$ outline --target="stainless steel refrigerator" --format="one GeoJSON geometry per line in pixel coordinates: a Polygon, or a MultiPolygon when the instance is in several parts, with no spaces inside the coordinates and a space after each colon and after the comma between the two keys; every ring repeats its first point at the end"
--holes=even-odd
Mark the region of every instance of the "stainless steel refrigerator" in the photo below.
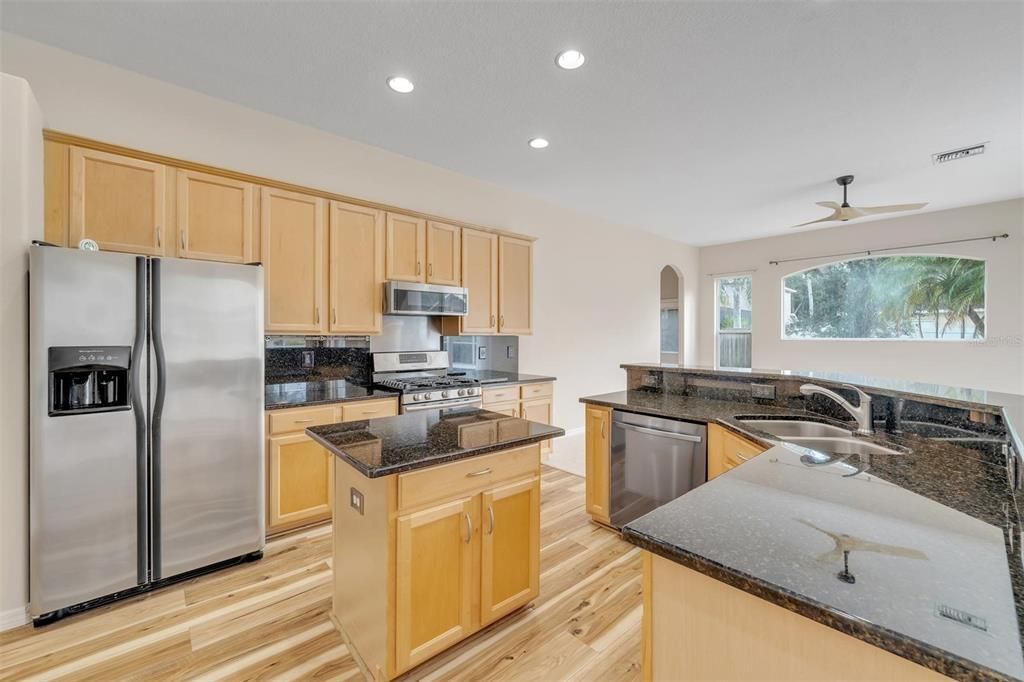
{"type": "Polygon", "coordinates": [[[34,245],[30,249],[29,318],[30,342],[30,613],[38,625],[69,613],[230,563],[259,558],[264,545],[263,356],[263,271],[257,266],[137,256],[34,245]]]}

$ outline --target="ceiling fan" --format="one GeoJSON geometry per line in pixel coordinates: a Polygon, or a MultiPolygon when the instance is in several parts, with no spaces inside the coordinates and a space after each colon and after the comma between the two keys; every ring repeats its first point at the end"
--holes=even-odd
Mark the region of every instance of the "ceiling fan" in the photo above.
{"type": "Polygon", "coordinates": [[[847,199],[847,188],[854,180],[854,175],[844,175],[836,178],[836,183],[843,187],[843,200],[842,205],[832,201],[815,202],[820,206],[833,209],[833,213],[826,217],[806,222],[792,227],[802,227],[810,224],[834,221],[847,221],[871,215],[917,210],[927,205],[927,203],[918,203],[869,207],[851,207],[847,199]]]}

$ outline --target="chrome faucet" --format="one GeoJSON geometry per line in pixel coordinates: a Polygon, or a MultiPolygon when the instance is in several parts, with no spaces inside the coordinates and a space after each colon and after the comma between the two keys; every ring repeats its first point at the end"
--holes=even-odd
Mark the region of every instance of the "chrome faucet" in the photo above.
{"type": "Polygon", "coordinates": [[[800,392],[805,395],[819,394],[829,397],[851,414],[857,422],[857,433],[861,435],[870,435],[874,434],[871,404],[871,397],[859,388],[849,384],[843,384],[842,387],[856,391],[860,403],[855,407],[838,393],[823,387],[812,384],[805,384],[800,387],[800,392]]]}

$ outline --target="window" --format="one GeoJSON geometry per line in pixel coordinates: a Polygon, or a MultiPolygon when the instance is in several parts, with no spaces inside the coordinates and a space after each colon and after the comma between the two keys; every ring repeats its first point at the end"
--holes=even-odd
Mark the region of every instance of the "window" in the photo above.
{"type": "Polygon", "coordinates": [[[889,256],[836,262],[787,276],[783,281],[783,311],[784,339],[902,339],[965,340],[982,339],[985,335],[985,262],[980,260],[938,256],[889,256]]]}
{"type": "Polygon", "coordinates": [[[678,299],[662,300],[660,319],[661,343],[661,354],[673,353],[677,354],[679,351],[679,320],[678,299]]]}
{"type": "Polygon", "coordinates": [[[752,279],[749,275],[740,277],[720,278],[716,280],[716,366],[726,368],[751,368],[752,292],[752,279]]]}

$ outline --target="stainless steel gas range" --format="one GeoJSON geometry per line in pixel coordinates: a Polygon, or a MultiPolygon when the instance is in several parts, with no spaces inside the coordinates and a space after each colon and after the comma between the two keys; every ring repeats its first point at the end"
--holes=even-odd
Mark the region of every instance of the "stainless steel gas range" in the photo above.
{"type": "Polygon", "coordinates": [[[480,407],[482,403],[480,381],[457,373],[449,373],[449,360],[447,351],[418,351],[414,352],[379,352],[373,354],[373,380],[376,385],[401,392],[399,412],[404,413],[420,410],[462,406],[480,407]]]}

